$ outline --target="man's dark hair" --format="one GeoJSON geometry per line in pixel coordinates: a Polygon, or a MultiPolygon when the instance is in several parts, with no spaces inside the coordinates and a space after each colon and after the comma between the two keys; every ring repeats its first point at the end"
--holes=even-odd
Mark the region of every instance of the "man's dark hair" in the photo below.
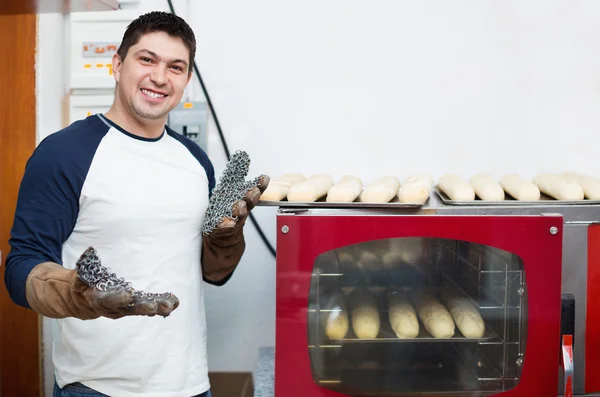
{"type": "Polygon", "coordinates": [[[191,74],[196,50],[196,43],[195,36],[191,28],[184,19],[171,13],[158,11],[153,11],[140,16],[129,24],[125,32],[117,53],[123,61],[128,52],[129,48],[137,43],[142,35],[154,32],[165,32],[171,36],[181,38],[189,51],[189,72],[191,74]]]}

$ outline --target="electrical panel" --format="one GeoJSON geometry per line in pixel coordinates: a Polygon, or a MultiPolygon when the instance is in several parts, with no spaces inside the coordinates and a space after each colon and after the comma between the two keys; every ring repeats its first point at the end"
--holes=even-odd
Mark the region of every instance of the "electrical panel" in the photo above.
{"type": "Polygon", "coordinates": [[[130,22],[138,16],[139,12],[135,10],[121,10],[109,12],[77,13],[71,15],[70,20],[70,88],[74,90],[83,89],[112,89],[115,85],[112,69],[112,57],[117,51],[122,39],[123,34],[130,22]]]}
{"type": "Polygon", "coordinates": [[[195,142],[207,153],[208,106],[206,102],[185,102],[180,104],[169,113],[168,122],[169,127],[175,131],[185,136],[195,142]]]}
{"type": "Polygon", "coordinates": [[[75,121],[84,119],[89,116],[94,114],[107,112],[113,103],[114,99],[114,95],[104,95],[99,94],[95,95],[71,95],[69,98],[69,125],[75,121]]]}

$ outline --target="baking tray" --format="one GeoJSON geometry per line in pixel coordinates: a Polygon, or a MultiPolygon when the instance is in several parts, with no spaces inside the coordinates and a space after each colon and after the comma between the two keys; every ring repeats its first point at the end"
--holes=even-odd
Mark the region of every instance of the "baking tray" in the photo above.
{"type": "Polygon", "coordinates": [[[520,201],[513,198],[507,193],[505,193],[506,200],[500,201],[485,201],[476,197],[476,199],[471,201],[463,201],[451,200],[437,185],[433,188],[444,204],[455,206],[550,206],[548,205],[557,206],[582,205],[596,205],[600,204],[600,200],[557,200],[542,193],[539,201],[520,201]]]}
{"type": "Polygon", "coordinates": [[[468,338],[462,335],[457,326],[455,329],[455,335],[450,338],[435,338],[428,333],[419,319],[419,335],[415,338],[402,339],[397,337],[391,328],[390,324],[382,318],[380,332],[376,338],[370,339],[360,339],[356,337],[351,326],[345,339],[326,339],[329,344],[344,344],[367,343],[388,343],[392,342],[397,343],[436,343],[479,342],[489,341],[497,338],[499,336],[487,325],[483,338],[468,338]]]}
{"type": "Polygon", "coordinates": [[[397,196],[388,203],[378,203],[360,202],[356,201],[352,202],[326,202],[324,197],[314,202],[290,202],[286,200],[278,201],[259,201],[258,206],[273,206],[285,208],[381,208],[392,209],[396,208],[419,209],[426,205],[429,200],[429,198],[422,204],[403,203],[399,202],[397,196]]]}

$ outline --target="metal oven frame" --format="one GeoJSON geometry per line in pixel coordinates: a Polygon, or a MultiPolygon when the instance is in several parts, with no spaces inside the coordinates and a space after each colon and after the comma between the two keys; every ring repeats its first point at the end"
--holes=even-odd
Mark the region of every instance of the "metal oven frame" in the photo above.
{"type": "Polygon", "coordinates": [[[588,313],[600,313],[600,286],[594,287],[594,280],[600,283],[600,271],[589,265],[600,258],[600,205],[564,205],[542,202],[538,205],[447,205],[434,193],[425,205],[419,208],[361,208],[324,208],[281,203],[277,216],[277,318],[275,395],[290,397],[297,395],[326,396],[342,396],[315,385],[311,377],[307,345],[306,324],[310,278],[315,256],[328,250],[370,239],[382,238],[431,236],[467,240],[496,246],[519,254],[525,263],[529,292],[529,316],[539,320],[530,323],[526,357],[535,356],[523,368],[523,376],[517,388],[495,395],[502,396],[533,396],[540,392],[539,379],[545,379],[554,371],[557,382],[554,388],[545,381],[545,394],[551,387],[559,396],[564,389],[562,379],[558,374],[560,330],[560,294],[551,288],[552,269],[558,269],[557,280],[561,280],[560,292],[574,294],[576,300],[574,359],[575,370],[574,387],[575,395],[597,396],[600,387],[590,375],[600,368],[600,358],[586,352],[599,346],[592,340],[592,335],[600,335],[600,320],[590,319],[588,313]],[[531,233],[533,226],[545,228],[545,232],[531,233]],[[544,307],[545,314],[535,312],[535,307],[544,307]],[[544,336],[538,326],[551,331],[544,336]],[[555,240],[562,237],[562,241],[556,245],[555,240]],[[542,363],[538,369],[534,361],[542,363]],[[521,221],[514,216],[524,216],[521,221]]]}

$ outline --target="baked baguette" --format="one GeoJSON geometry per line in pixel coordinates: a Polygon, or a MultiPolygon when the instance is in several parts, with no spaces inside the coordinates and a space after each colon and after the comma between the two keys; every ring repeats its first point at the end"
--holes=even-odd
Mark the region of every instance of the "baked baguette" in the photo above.
{"type": "Polygon", "coordinates": [[[416,338],[419,333],[419,324],[415,310],[402,289],[398,288],[390,288],[387,293],[388,309],[388,318],[392,329],[397,337],[401,339],[416,338]]]}
{"type": "Polygon", "coordinates": [[[440,294],[443,302],[445,303],[456,325],[461,333],[467,338],[482,338],[485,333],[485,324],[478,309],[469,299],[454,292],[448,289],[443,289],[440,294]]]}
{"type": "Polygon", "coordinates": [[[403,180],[397,194],[399,202],[404,203],[424,204],[430,196],[433,179],[428,175],[414,175],[403,180]]]}
{"type": "Polygon", "coordinates": [[[329,339],[336,340],[340,340],[345,338],[349,330],[349,321],[348,314],[345,308],[339,308],[327,313],[325,324],[325,334],[329,339]]]}
{"type": "Polygon", "coordinates": [[[516,174],[507,174],[501,178],[499,182],[503,189],[507,193],[515,199],[519,201],[539,201],[541,196],[540,189],[534,183],[516,174]]]}
{"type": "Polygon", "coordinates": [[[600,199],[600,179],[576,172],[567,172],[562,174],[567,178],[578,182],[584,191],[585,198],[592,200],[596,200],[600,199]]]}
{"type": "Polygon", "coordinates": [[[287,198],[289,202],[313,202],[325,196],[329,190],[334,184],[334,182],[331,176],[327,174],[314,174],[305,181],[291,186],[287,194],[287,198]]]}
{"type": "Polygon", "coordinates": [[[459,176],[455,174],[445,174],[440,177],[438,181],[438,185],[439,189],[443,191],[451,200],[460,201],[471,201],[475,199],[475,192],[473,188],[469,183],[459,176]]]}
{"type": "Polygon", "coordinates": [[[576,181],[560,175],[544,173],[545,174],[539,174],[534,177],[533,182],[538,186],[539,190],[545,194],[558,200],[583,200],[585,196],[583,189],[580,184],[576,181]]]}
{"type": "Polygon", "coordinates": [[[362,288],[354,292],[352,299],[351,313],[352,327],[356,336],[360,339],[376,339],[380,331],[380,317],[379,308],[376,300],[366,289],[362,288]]]}
{"type": "Polygon", "coordinates": [[[327,194],[326,201],[329,202],[353,202],[357,199],[361,192],[363,188],[362,181],[360,178],[348,175],[344,175],[335,185],[330,188],[327,194]]]}
{"type": "Polygon", "coordinates": [[[384,176],[372,182],[364,188],[359,197],[359,202],[384,203],[390,202],[397,194],[400,186],[400,181],[395,176],[384,176]]]}
{"type": "Polygon", "coordinates": [[[425,291],[416,291],[410,294],[410,298],[413,303],[418,316],[428,333],[435,338],[451,338],[455,332],[455,324],[451,315],[446,308],[442,305],[440,301],[430,293],[425,291]]]}
{"type": "Polygon", "coordinates": [[[469,178],[469,183],[474,190],[476,195],[483,201],[503,201],[505,198],[505,193],[501,185],[497,182],[493,176],[487,173],[479,173],[469,178]]]}

